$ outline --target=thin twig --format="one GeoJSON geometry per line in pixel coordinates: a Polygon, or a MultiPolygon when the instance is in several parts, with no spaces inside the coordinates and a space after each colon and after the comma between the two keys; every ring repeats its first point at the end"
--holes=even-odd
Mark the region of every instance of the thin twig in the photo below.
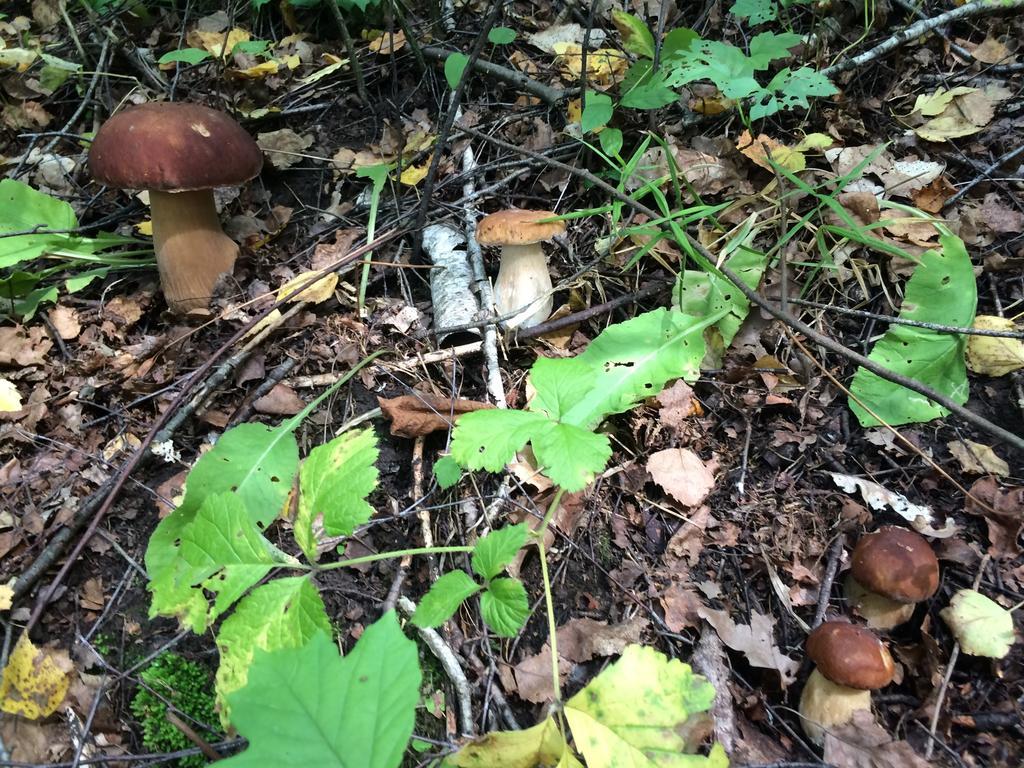
{"type": "MultiPolygon", "coordinates": [[[[531,78],[525,74],[482,59],[478,59],[469,63],[472,69],[493,78],[517,87],[524,92],[537,97],[550,106],[554,105],[575,93],[575,89],[564,90],[549,86],[531,78]]],[[[434,61],[443,62],[455,52],[438,46],[424,46],[421,50],[424,57],[434,61]]]]}
{"type": "Polygon", "coordinates": [[[829,550],[826,568],[820,584],[816,611],[810,626],[812,631],[823,623],[829,604],[829,600],[832,588],[838,569],[840,559],[843,551],[844,537],[840,533],[833,542],[829,550]]]}
{"type": "Polygon", "coordinates": [[[862,318],[876,320],[893,324],[924,328],[942,333],[1009,338],[1018,339],[1024,339],[1024,333],[1012,331],[1002,331],[959,327],[912,320],[861,310],[851,309],[835,305],[791,298],[790,303],[862,318]]]}
{"type": "Polygon", "coordinates": [[[1005,153],[983,169],[980,174],[963,187],[943,204],[943,210],[953,205],[961,199],[971,190],[977,185],[983,181],[989,179],[990,175],[1005,163],[1009,162],[1024,152],[1024,144],[1005,153]]]}

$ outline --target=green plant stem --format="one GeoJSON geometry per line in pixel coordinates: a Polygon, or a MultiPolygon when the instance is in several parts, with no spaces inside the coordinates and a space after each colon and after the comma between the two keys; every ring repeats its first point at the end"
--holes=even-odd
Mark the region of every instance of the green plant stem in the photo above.
{"type": "Polygon", "coordinates": [[[316,571],[324,571],[353,566],[385,560],[410,556],[436,554],[446,554],[469,553],[473,552],[473,547],[467,546],[452,546],[448,547],[424,547],[393,551],[344,560],[316,567],[316,571]]]}
{"type": "Polygon", "coordinates": [[[326,0],[341,35],[355,80],[356,90],[358,96],[364,106],[369,107],[370,101],[366,87],[362,68],[351,36],[344,18],[336,0],[326,0]]]}
{"type": "Polygon", "coordinates": [[[539,554],[547,617],[552,668],[552,676],[554,699],[557,703],[561,701],[561,695],[557,638],[557,628],[555,621],[553,598],[544,541],[545,534],[564,494],[564,489],[559,488],[547,510],[541,524],[534,533],[539,554]]]}
{"type": "MultiPolygon", "coordinates": [[[[370,208],[367,225],[367,242],[372,242],[374,238],[376,221],[384,177],[379,180],[375,178],[371,179],[373,186],[371,196],[370,208]]],[[[365,253],[359,282],[357,302],[357,317],[363,317],[365,309],[365,297],[368,283],[373,251],[371,250],[365,253]]]]}

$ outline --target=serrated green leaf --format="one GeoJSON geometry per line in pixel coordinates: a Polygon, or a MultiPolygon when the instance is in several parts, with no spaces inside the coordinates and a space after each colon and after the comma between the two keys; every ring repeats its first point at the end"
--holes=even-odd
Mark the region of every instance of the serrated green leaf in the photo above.
{"type": "Polygon", "coordinates": [[[465,55],[459,52],[454,52],[449,55],[444,64],[444,72],[447,83],[452,90],[456,89],[469,62],[469,58],[465,55]]]}
{"type": "Polygon", "coordinates": [[[497,26],[488,31],[488,39],[492,44],[499,45],[504,45],[509,44],[515,41],[517,34],[515,30],[504,26],[497,26]]]}
{"type": "Polygon", "coordinates": [[[331,627],[323,602],[317,589],[306,576],[276,579],[258,587],[240,601],[236,609],[222,624],[217,634],[216,642],[220,655],[216,678],[216,691],[222,723],[227,726],[231,719],[231,713],[227,697],[246,684],[252,660],[257,650],[268,651],[303,647],[318,632],[330,635],[331,627]]]}
{"type": "Polygon", "coordinates": [[[576,492],[584,489],[591,483],[597,474],[603,471],[612,454],[610,442],[607,436],[573,424],[561,423],[551,423],[548,428],[536,432],[531,443],[537,461],[544,473],[558,486],[569,492],[576,492]]]}
{"type": "Polygon", "coordinates": [[[588,768],[620,768],[627,765],[636,768],[727,768],[728,760],[720,745],[715,745],[708,757],[689,754],[696,745],[686,745],[687,721],[694,715],[709,709],[714,699],[715,690],[704,678],[694,674],[689,666],[677,660],[672,660],[650,647],[631,645],[626,647],[620,659],[598,675],[581,691],[566,702],[565,711],[577,748],[586,760],[588,768]]]}
{"type": "Polygon", "coordinates": [[[367,500],[368,495],[376,488],[379,474],[375,464],[379,454],[376,437],[372,428],[362,430],[347,432],[325,444],[313,449],[300,468],[299,475],[300,493],[295,523],[295,536],[306,557],[312,561],[316,559],[316,541],[311,527],[317,518],[322,518],[324,530],[331,536],[351,535],[356,527],[368,521],[374,512],[367,500]]]}
{"type": "Polygon", "coordinates": [[[434,464],[433,473],[435,478],[442,489],[447,489],[452,487],[458,483],[461,477],[462,471],[457,461],[450,455],[440,457],[434,464]]]}
{"type": "Polygon", "coordinates": [[[529,603],[525,588],[519,580],[510,578],[500,578],[492,580],[480,597],[481,615],[487,625],[497,634],[504,637],[514,637],[524,626],[529,615],[529,603]]]}
{"type": "Polygon", "coordinates": [[[749,59],[754,70],[763,70],[768,68],[773,61],[790,57],[790,49],[802,43],[802,37],[795,33],[784,33],[778,34],[770,32],[761,32],[751,40],[749,59]]]}
{"type": "Polygon", "coordinates": [[[463,571],[455,570],[445,574],[435,581],[421,600],[411,619],[414,624],[423,627],[436,627],[448,620],[458,609],[465,600],[480,591],[482,587],[463,571]]]}
{"type": "Polygon", "coordinates": [[[730,13],[739,18],[746,19],[752,26],[775,20],[777,16],[776,0],[737,0],[730,9],[730,13]]]}
{"type": "Polygon", "coordinates": [[[498,472],[529,442],[533,433],[547,425],[548,421],[543,414],[509,409],[487,409],[464,414],[458,417],[452,434],[451,455],[462,466],[470,470],[485,469],[490,472],[498,472]]]}
{"type": "Polygon", "coordinates": [[[548,717],[538,725],[524,730],[491,732],[464,745],[454,754],[447,757],[441,766],[448,768],[535,768],[540,765],[548,766],[558,764],[559,768],[582,768],[582,764],[573,756],[553,717],[548,717]]]}
{"type": "Polygon", "coordinates": [[[585,106],[582,113],[580,126],[583,133],[592,132],[606,125],[611,119],[613,112],[611,97],[606,94],[588,91],[585,106]]]}
{"type": "Polygon", "coordinates": [[[590,392],[594,385],[592,379],[594,372],[587,362],[579,358],[554,358],[538,357],[530,371],[530,381],[536,391],[530,405],[530,410],[543,413],[553,420],[559,420],[590,392]]]}
{"type": "Polygon", "coordinates": [[[997,659],[1004,658],[1009,652],[1016,638],[1011,613],[987,597],[974,590],[961,588],[953,597],[949,606],[940,611],[940,615],[953,632],[965,653],[972,655],[997,659]]]}
{"type": "Polygon", "coordinates": [[[234,726],[250,743],[245,752],[222,761],[224,768],[308,768],[312,766],[336,766],[340,768],[398,768],[412,732],[421,679],[416,644],[403,635],[393,610],[366,629],[353,649],[342,659],[327,634],[317,633],[306,646],[272,652],[256,651],[246,687],[228,696],[234,726]]]}
{"type": "Polygon", "coordinates": [[[654,40],[652,34],[642,20],[635,16],[620,10],[612,10],[612,21],[622,37],[623,48],[630,53],[650,59],[654,58],[654,40]]]}
{"type": "Polygon", "coordinates": [[[525,522],[492,531],[479,539],[474,548],[471,562],[474,572],[486,580],[490,580],[500,573],[513,560],[521,548],[525,545],[529,529],[525,522]]]}
{"type": "Polygon", "coordinates": [[[215,595],[214,604],[204,611],[177,612],[184,626],[200,634],[275,566],[298,565],[298,561],[275,547],[262,536],[238,495],[227,492],[207,497],[191,522],[181,531],[178,558],[167,574],[151,582],[155,606],[159,598],[164,605],[172,595],[188,596],[187,602],[181,606],[193,609],[199,604],[193,597],[197,592],[204,604],[203,589],[215,595]],[[169,595],[163,595],[170,585],[169,595]]]}
{"type": "MultiPolygon", "coordinates": [[[[972,266],[963,241],[942,227],[940,238],[941,250],[930,250],[921,255],[920,262],[907,284],[904,302],[899,315],[903,319],[965,327],[972,326],[977,304],[977,288],[972,266]]],[[[886,368],[914,379],[946,395],[961,404],[967,401],[969,392],[965,364],[966,336],[954,334],[942,334],[929,329],[893,324],[874,347],[869,357],[886,368]]],[[[889,425],[924,422],[947,415],[948,411],[917,393],[882,378],[864,368],[859,368],[850,386],[851,392],[889,425]]],[[[870,414],[851,397],[849,404],[862,426],[878,426],[881,422],[870,414]]]]}
{"type": "Polygon", "coordinates": [[[187,48],[167,52],[158,59],[158,64],[163,65],[174,63],[183,63],[191,65],[195,65],[207,59],[212,58],[212,54],[206,50],[194,48],[187,48]]]}
{"type": "Polygon", "coordinates": [[[637,109],[656,109],[672,103],[679,99],[679,94],[668,85],[665,71],[661,69],[652,72],[651,61],[641,60],[632,65],[628,70],[620,86],[621,99],[620,104],[625,107],[637,109]]]}

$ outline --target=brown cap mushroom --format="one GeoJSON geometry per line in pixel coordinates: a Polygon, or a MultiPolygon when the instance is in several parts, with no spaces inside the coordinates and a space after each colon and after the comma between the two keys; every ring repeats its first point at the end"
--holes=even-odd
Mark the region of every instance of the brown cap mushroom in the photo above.
{"type": "Polygon", "coordinates": [[[884,644],[868,629],[843,622],[832,621],[822,624],[807,637],[806,650],[809,657],[817,666],[808,679],[801,696],[799,710],[804,731],[810,739],[820,746],[823,742],[825,730],[847,724],[858,710],[871,710],[870,690],[883,687],[891,682],[895,669],[893,660],[884,644]]]}
{"type": "Polygon", "coordinates": [[[919,533],[897,526],[884,526],[877,531],[862,537],[854,549],[851,558],[851,570],[845,584],[850,601],[871,627],[886,630],[908,621],[915,610],[915,604],[931,597],[937,591],[939,580],[939,563],[929,543],[919,533]]]}
{"type": "Polygon", "coordinates": [[[565,223],[561,221],[547,222],[542,220],[558,216],[555,212],[509,209],[485,217],[477,224],[476,239],[481,246],[502,246],[499,272],[494,284],[495,304],[499,315],[517,314],[502,323],[506,328],[532,327],[547,319],[553,307],[552,284],[541,243],[566,232],[565,223]]]}
{"type": "Polygon", "coordinates": [[[212,193],[214,187],[238,185],[256,176],[262,167],[262,153],[253,138],[229,115],[201,105],[183,103],[151,102],[126,109],[106,121],[97,134],[89,151],[89,166],[94,179],[111,187],[149,190],[152,213],[154,244],[164,294],[171,311],[182,312],[206,307],[220,275],[231,272],[239,251],[238,246],[222,232],[212,193]]]}

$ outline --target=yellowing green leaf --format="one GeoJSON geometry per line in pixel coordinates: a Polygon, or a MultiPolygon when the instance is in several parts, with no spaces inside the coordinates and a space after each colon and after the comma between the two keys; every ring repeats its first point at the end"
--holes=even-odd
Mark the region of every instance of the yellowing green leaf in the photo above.
{"type": "Polygon", "coordinates": [[[314,83],[332,74],[340,69],[348,63],[349,59],[341,59],[336,56],[329,54],[324,54],[324,60],[328,62],[324,67],[301,79],[300,83],[306,85],[314,83]]]}
{"type": "Polygon", "coordinates": [[[740,152],[756,164],[768,170],[773,170],[773,163],[795,173],[802,171],[806,168],[806,160],[801,151],[786,146],[764,134],[752,138],[749,131],[744,131],[737,141],[737,147],[740,152]]]}
{"type": "Polygon", "coordinates": [[[0,68],[8,67],[14,68],[19,72],[25,72],[38,57],[38,52],[32,50],[21,48],[11,48],[9,49],[0,49],[0,68]]]}
{"type": "Polygon", "coordinates": [[[69,679],[64,667],[69,666],[70,662],[60,663],[55,656],[33,645],[24,632],[16,644],[3,671],[0,687],[0,710],[30,719],[37,719],[52,714],[62,703],[69,687],[69,679]]]}
{"type": "Polygon", "coordinates": [[[929,95],[919,95],[916,100],[913,111],[917,112],[926,117],[933,117],[941,115],[952,102],[955,97],[978,91],[977,89],[964,86],[958,86],[951,89],[937,88],[935,92],[929,95]]]}
{"type": "Polygon", "coordinates": [[[949,606],[940,611],[940,615],[951,629],[964,652],[973,655],[999,659],[1006,656],[1015,640],[1013,623],[1011,613],[977,591],[962,588],[954,596],[949,606]]]}
{"type": "Polygon", "coordinates": [[[294,296],[288,296],[310,280],[318,273],[313,271],[306,271],[285,283],[277,292],[278,301],[288,297],[289,302],[298,302],[302,301],[314,304],[322,303],[332,297],[338,282],[338,274],[330,273],[317,280],[294,296]]]}
{"type": "MultiPolygon", "coordinates": [[[[975,373],[991,376],[1003,376],[1013,371],[1024,368],[1024,341],[1012,338],[971,335],[967,341],[966,361],[968,369],[975,373]]],[[[1017,328],[1011,320],[997,316],[977,315],[972,327],[981,330],[1013,331],[1017,328]]]]}
{"type": "Polygon", "coordinates": [[[822,133],[809,133],[793,148],[798,151],[804,151],[822,149],[826,149],[834,145],[834,138],[822,133]]]}
{"type": "Polygon", "coordinates": [[[1006,461],[996,455],[991,447],[968,440],[954,440],[946,444],[950,452],[959,462],[964,472],[976,474],[993,474],[997,476],[1005,477],[1010,474],[1010,468],[1006,461]]]}
{"type": "Polygon", "coordinates": [[[966,136],[979,132],[985,126],[972,123],[963,116],[958,114],[936,117],[913,130],[916,134],[927,141],[942,142],[955,138],[966,136]]]}
{"type": "Polygon", "coordinates": [[[237,44],[250,41],[251,36],[248,31],[238,28],[234,28],[227,32],[218,32],[196,29],[190,31],[186,36],[186,40],[189,45],[196,48],[202,48],[215,57],[224,58],[232,52],[237,44]]]}
{"type": "Polygon", "coordinates": [[[235,76],[247,79],[261,79],[270,75],[278,72],[280,66],[278,61],[271,59],[246,68],[231,70],[235,76]]]}
{"type": "Polygon", "coordinates": [[[623,48],[633,54],[650,59],[654,58],[654,40],[652,34],[646,25],[640,18],[620,10],[612,10],[612,21],[622,37],[623,48]]]}
{"type": "Polygon", "coordinates": [[[498,765],[504,768],[534,768],[539,765],[552,765],[556,763],[573,768],[583,768],[581,764],[571,752],[552,717],[548,717],[538,725],[524,730],[493,732],[467,743],[457,752],[447,758],[443,764],[443,768],[493,768],[498,765]]]}
{"type": "Polygon", "coordinates": [[[693,726],[692,718],[709,709],[716,692],[704,678],[694,674],[689,666],[648,647],[631,645],[626,647],[620,659],[596,677],[579,693],[566,703],[565,713],[578,749],[585,759],[589,768],[699,768],[727,768],[728,760],[720,745],[715,745],[707,758],[693,754],[700,745],[687,743],[686,736],[693,726]]]}
{"type": "Polygon", "coordinates": [[[418,166],[408,166],[403,169],[399,179],[400,183],[409,186],[415,186],[426,177],[429,167],[429,162],[426,162],[418,166]]]}
{"type": "Polygon", "coordinates": [[[0,377],[0,412],[16,412],[22,410],[22,403],[20,394],[14,384],[6,379],[0,377]]]}

